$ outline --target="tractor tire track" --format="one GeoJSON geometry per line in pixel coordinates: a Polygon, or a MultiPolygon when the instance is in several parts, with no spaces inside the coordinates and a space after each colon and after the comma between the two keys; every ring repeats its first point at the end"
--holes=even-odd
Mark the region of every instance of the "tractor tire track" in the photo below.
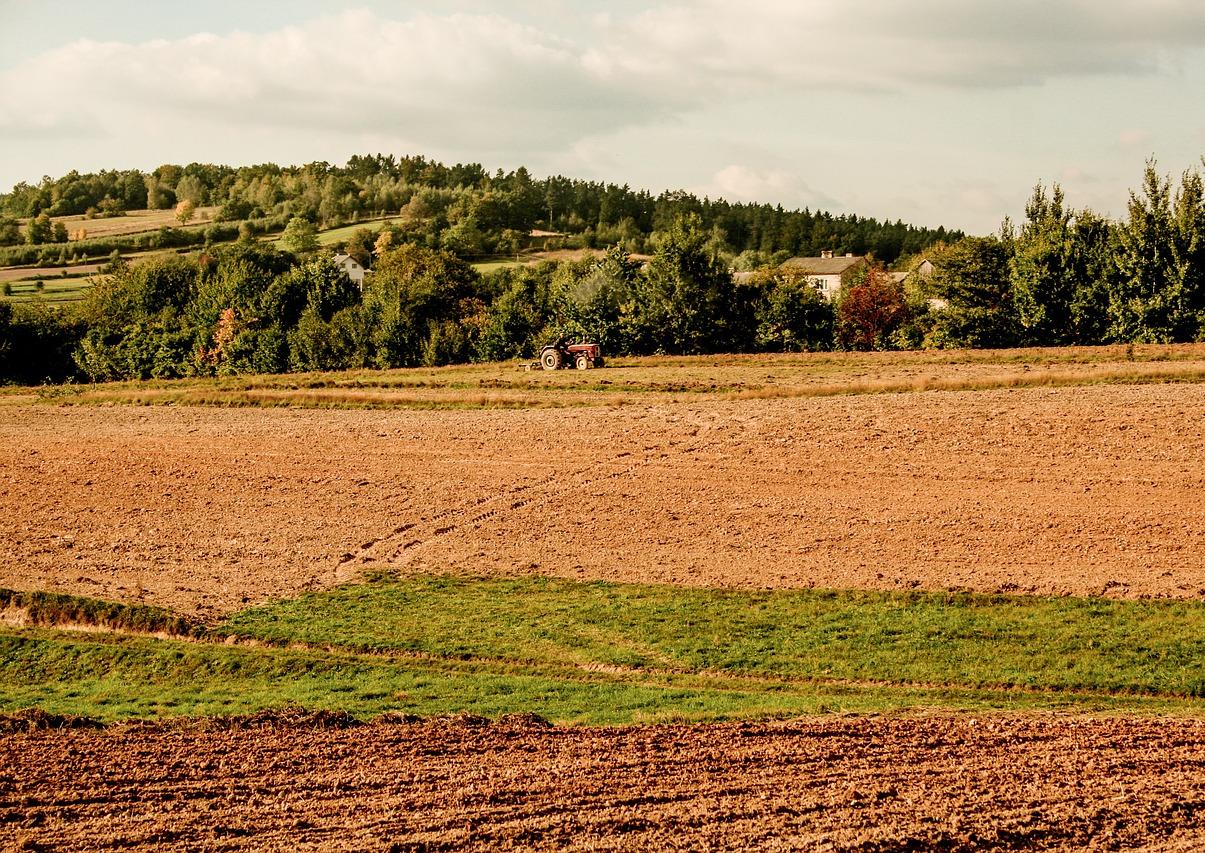
{"type": "Polygon", "coordinates": [[[706,449],[714,449],[744,440],[742,432],[748,425],[742,417],[725,418],[729,425],[738,427],[718,443],[706,440],[717,427],[714,419],[705,419],[683,437],[670,439],[663,444],[644,445],[639,451],[625,450],[605,459],[577,466],[566,474],[552,473],[534,482],[522,485],[495,496],[477,499],[468,504],[444,510],[416,524],[402,525],[372,544],[361,557],[361,562],[408,562],[416,556],[416,551],[458,531],[477,528],[504,513],[516,512],[547,505],[592,485],[632,476],[653,464],[670,462],[706,449]],[[394,543],[403,536],[407,539],[398,548],[394,543]],[[638,453],[644,454],[627,464],[622,464],[638,453]],[[392,550],[380,556],[391,544],[392,550]]]}

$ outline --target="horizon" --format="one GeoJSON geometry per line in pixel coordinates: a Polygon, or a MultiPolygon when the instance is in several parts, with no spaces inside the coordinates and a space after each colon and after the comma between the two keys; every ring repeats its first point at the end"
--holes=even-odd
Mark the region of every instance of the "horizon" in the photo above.
{"type": "Polygon", "coordinates": [[[0,188],[68,173],[203,162],[230,165],[344,163],[354,154],[422,155],[431,159],[618,184],[657,193],[679,189],[735,203],[761,203],[983,234],[996,231],[1004,217],[1019,219],[1034,184],[1061,184],[1070,205],[1119,219],[1149,157],[1171,176],[1201,165],[1205,122],[1198,105],[1205,78],[1205,19],[1191,3],[1169,0],[1152,9],[1133,1],[1026,3],[1010,12],[968,9],[946,0],[793,4],[764,0],[738,14],[719,3],[506,4],[406,2],[211,4],[202,10],[176,1],[145,11],[129,0],[116,0],[101,11],[80,3],[51,9],[2,0],[0,80],[0,188]]]}

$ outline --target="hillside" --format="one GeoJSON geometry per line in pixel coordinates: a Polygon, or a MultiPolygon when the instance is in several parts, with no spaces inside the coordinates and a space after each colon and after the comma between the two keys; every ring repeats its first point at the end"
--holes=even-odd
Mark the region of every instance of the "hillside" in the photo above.
{"type": "Polygon", "coordinates": [[[0,265],[64,264],[103,257],[114,251],[199,245],[235,239],[242,224],[257,233],[280,230],[291,217],[300,216],[323,229],[397,215],[415,241],[471,258],[513,254],[525,246],[534,228],[560,234],[549,248],[598,248],[619,243],[629,252],[642,253],[679,218],[695,214],[717,250],[735,258],[745,255],[741,265],[749,269],[774,256],[815,255],[824,250],[872,255],[888,263],[938,242],[962,236],[957,232],[857,216],[702,198],[681,190],[657,193],[627,186],[558,176],[536,179],[525,169],[489,172],[478,163],[449,166],[418,156],[377,155],[352,157],[343,167],[322,163],[283,167],[273,164],[239,167],[211,164],[163,165],[150,172],[113,170],[43,179],[39,184],[19,183],[0,197],[0,251],[0,265]],[[176,221],[175,210],[181,202],[196,206],[192,216],[176,221]],[[30,235],[31,224],[44,214],[44,234],[30,235]]]}

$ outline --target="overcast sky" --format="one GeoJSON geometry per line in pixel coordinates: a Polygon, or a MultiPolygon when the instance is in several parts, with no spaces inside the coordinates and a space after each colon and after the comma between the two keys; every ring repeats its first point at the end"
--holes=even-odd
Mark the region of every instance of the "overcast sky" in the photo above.
{"type": "Polygon", "coordinates": [[[1167,173],[1198,165],[1205,150],[1205,9],[1199,0],[702,0],[698,2],[362,2],[183,0],[0,1],[0,187],[76,169],[152,168],[163,162],[344,162],[352,153],[421,153],[436,159],[624,182],[655,191],[680,188],[733,200],[762,201],[989,232],[1007,215],[1018,216],[1035,181],[1059,181],[1073,204],[1117,216],[1152,153],[1167,173]]]}

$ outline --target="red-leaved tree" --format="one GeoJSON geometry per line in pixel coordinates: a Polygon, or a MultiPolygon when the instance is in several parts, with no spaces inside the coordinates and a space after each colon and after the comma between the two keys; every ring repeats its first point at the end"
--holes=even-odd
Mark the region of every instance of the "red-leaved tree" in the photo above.
{"type": "Polygon", "coordinates": [[[909,311],[902,284],[893,280],[882,267],[871,267],[867,271],[864,279],[848,287],[837,307],[837,340],[839,345],[845,348],[858,350],[889,349],[889,336],[908,319],[909,311]]]}

